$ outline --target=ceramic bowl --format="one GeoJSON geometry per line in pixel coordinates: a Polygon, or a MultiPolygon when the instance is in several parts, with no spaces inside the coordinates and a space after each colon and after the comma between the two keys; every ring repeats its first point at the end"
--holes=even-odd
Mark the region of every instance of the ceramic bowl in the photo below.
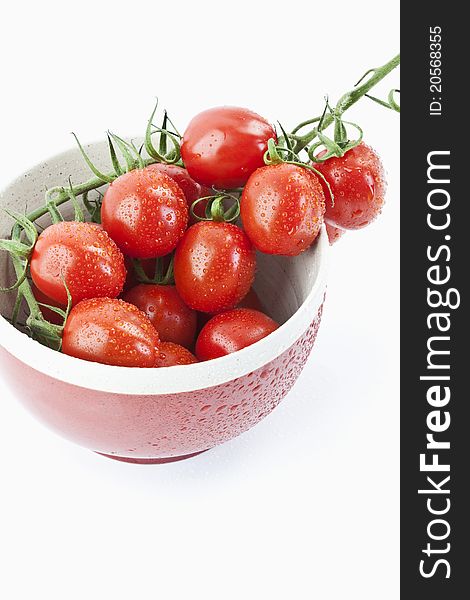
{"type": "MultiPolygon", "coordinates": [[[[83,361],[48,349],[16,329],[4,318],[0,316],[0,366],[2,380],[10,386],[18,398],[37,418],[64,437],[93,451],[121,460],[140,463],[166,462],[194,455],[231,439],[252,427],[274,409],[295,383],[312,349],[320,323],[326,283],[325,276],[328,242],[324,228],[315,244],[306,252],[295,258],[276,257],[259,254],[255,287],[271,316],[282,324],[274,333],[253,345],[233,354],[205,363],[156,369],[124,368],[83,361]]],[[[70,175],[74,183],[88,179],[90,174],[77,150],[70,150],[32,168],[9,185],[0,195],[0,207],[29,212],[44,203],[44,189],[66,184],[70,175]]],[[[0,285],[11,284],[15,277],[6,252],[0,252],[0,285]]],[[[88,145],[87,150],[98,165],[109,168],[106,143],[88,145]]],[[[15,294],[0,294],[0,313],[7,317],[11,315],[15,294]]],[[[0,214],[0,237],[8,236],[12,222],[3,210],[0,214]]]]}

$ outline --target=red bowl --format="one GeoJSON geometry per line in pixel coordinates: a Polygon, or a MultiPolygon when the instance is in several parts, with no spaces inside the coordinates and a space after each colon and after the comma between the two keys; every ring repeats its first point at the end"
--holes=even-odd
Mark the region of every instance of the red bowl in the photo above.
{"type": "MultiPolygon", "coordinates": [[[[2,376],[18,398],[41,421],[66,438],[94,451],[118,459],[133,462],[166,462],[194,455],[233,438],[253,426],[274,409],[295,383],[313,347],[320,322],[325,290],[325,277],[328,240],[324,228],[318,240],[308,251],[293,259],[259,255],[255,287],[269,313],[283,325],[266,338],[239,352],[205,363],[154,369],[116,367],[83,361],[48,349],[11,326],[5,318],[0,318],[0,365],[2,376]]],[[[65,184],[70,173],[74,182],[87,178],[87,172],[77,152],[73,150],[53,158],[19,178],[1,193],[1,206],[16,210],[24,210],[24,199],[28,197],[28,211],[43,203],[42,190],[52,185],[65,184]]],[[[7,255],[0,253],[0,285],[13,281],[13,276],[7,255]]],[[[11,313],[14,294],[2,294],[0,298],[0,313],[8,317],[11,313]]],[[[99,163],[105,163],[106,145],[99,143],[87,148],[99,163]]],[[[3,216],[0,220],[0,237],[7,235],[12,222],[3,216]]]]}

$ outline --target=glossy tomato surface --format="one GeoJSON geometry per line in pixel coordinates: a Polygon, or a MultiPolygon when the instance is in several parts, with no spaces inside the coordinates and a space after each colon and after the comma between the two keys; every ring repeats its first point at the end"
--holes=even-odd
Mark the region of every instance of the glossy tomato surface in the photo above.
{"type": "Polygon", "coordinates": [[[237,226],[227,223],[208,221],[193,225],[189,228],[176,249],[174,263],[174,272],[176,287],[182,299],[187,305],[196,310],[213,313],[236,306],[247,294],[253,282],[256,268],[255,250],[245,233],[237,226]]]}
{"type": "Polygon", "coordinates": [[[157,358],[159,341],[158,334],[146,315],[134,306],[119,299],[98,298],[81,301],[71,310],[65,325],[62,342],[62,352],[71,356],[85,360],[112,365],[131,367],[154,367],[157,358]]]}
{"type": "Polygon", "coordinates": [[[101,213],[103,227],[126,255],[136,258],[148,258],[164,256],[173,250],[186,229],[188,221],[188,213],[187,202],[183,192],[177,183],[165,173],[148,168],[131,171],[119,177],[110,184],[103,197],[101,213]]]}
{"type": "Polygon", "coordinates": [[[67,293],[64,281],[68,288],[74,304],[84,299],[98,297],[116,297],[122,290],[126,277],[126,270],[123,256],[116,244],[102,228],[96,224],[64,221],[47,227],[39,236],[31,256],[30,269],[32,279],[36,287],[49,298],[62,305],[67,305],[67,293]]]}
{"type": "Polygon", "coordinates": [[[197,313],[186,305],[178,294],[176,287],[171,285],[140,284],[129,290],[123,297],[124,300],[136,306],[147,315],[158,333],[161,341],[174,343],[189,348],[194,345],[197,323],[197,313]]]}
{"type": "Polygon", "coordinates": [[[184,134],[181,149],[181,154],[185,165],[192,178],[202,184],[222,189],[231,189],[243,186],[254,171],[264,165],[264,157],[269,139],[276,138],[275,130],[264,118],[245,108],[225,106],[210,109],[196,115],[189,124],[184,134]]]}
{"type": "Polygon", "coordinates": [[[325,210],[325,200],[321,185],[308,169],[292,164],[282,163],[259,168],[249,179],[243,191],[241,199],[241,217],[245,231],[256,248],[264,253],[293,256],[299,254],[310,246],[320,231],[325,210]]]}
{"type": "MultiPolygon", "coordinates": [[[[156,163],[146,168],[167,174],[170,177],[179,185],[185,196],[189,211],[194,202],[200,198],[213,195],[214,191],[210,188],[200,184],[193,180],[186,169],[180,166],[172,164],[156,163]]],[[[202,201],[195,206],[195,213],[197,216],[204,217],[206,202],[202,201]]],[[[196,222],[190,215],[190,222],[196,222]]]]}
{"type": "Polygon", "coordinates": [[[366,144],[362,143],[350,150],[342,157],[333,157],[322,163],[314,164],[315,168],[319,170],[330,184],[334,197],[334,206],[327,191],[325,183],[319,179],[324,189],[326,201],[326,209],[325,220],[331,225],[345,229],[356,229],[364,227],[373,221],[380,213],[383,207],[386,190],[386,182],[384,169],[380,159],[376,152],[366,144]]]}
{"type": "Polygon", "coordinates": [[[198,337],[196,344],[196,355],[201,360],[208,360],[223,356],[240,350],[262,339],[277,329],[279,325],[272,319],[260,311],[246,308],[239,308],[216,315],[204,326],[198,337]]]}
{"type": "Polygon", "coordinates": [[[198,362],[198,359],[188,350],[184,347],[178,344],[170,342],[160,342],[159,349],[154,367],[166,367],[180,365],[192,364],[198,362]]]}

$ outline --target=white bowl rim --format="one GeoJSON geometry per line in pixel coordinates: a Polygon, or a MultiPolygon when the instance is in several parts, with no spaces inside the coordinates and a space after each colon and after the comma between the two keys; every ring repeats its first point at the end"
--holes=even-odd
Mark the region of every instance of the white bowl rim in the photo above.
{"type": "MultiPolygon", "coordinates": [[[[294,314],[276,330],[267,337],[235,353],[206,362],[153,369],[149,368],[120,367],[82,360],[55,351],[32,339],[12,326],[4,317],[0,315],[0,343],[6,351],[26,365],[43,374],[59,381],[79,387],[100,392],[127,395],[143,395],[154,396],[188,392],[209,388],[226,383],[246,375],[268,364],[290,348],[305,332],[315,318],[323,302],[326,286],[327,264],[329,245],[327,233],[324,224],[315,244],[309,251],[315,252],[318,263],[318,272],[314,283],[305,300],[294,314]]],[[[26,172],[68,153],[69,149],[33,166],[26,172]]],[[[24,176],[24,174],[15,178],[2,189],[1,194],[24,176]]]]}

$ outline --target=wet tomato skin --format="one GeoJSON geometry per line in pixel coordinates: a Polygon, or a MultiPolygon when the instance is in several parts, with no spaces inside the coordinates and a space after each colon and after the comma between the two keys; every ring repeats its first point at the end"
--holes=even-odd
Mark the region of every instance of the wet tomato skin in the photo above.
{"type": "Polygon", "coordinates": [[[385,172],[380,159],[376,152],[366,144],[362,143],[349,151],[342,157],[333,157],[322,163],[314,164],[315,168],[319,170],[330,184],[334,197],[334,206],[328,194],[325,184],[320,178],[320,182],[324,189],[326,201],[326,209],[325,220],[331,225],[344,229],[356,229],[364,227],[373,221],[380,213],[383,207],[386,190],[385,172]]]}
{"type": "Polygon", "coordinates": [[[339,228],[329,224],[330,223],[326,223],[326,229],[328,237],[329,243],[331,245],[332,245],[338,241],[346,232],[346,230],[339,228]]]}
{"type": "Polygon", "coordinates": [[[196,356],[201,360],[211,360],[240,350],[260,340],[276,330],[279,326],[275,321],[260,311],[246,308],[239,308],[221,313],[213,317],[203,328],[198,337],[196,344],[196,356]]]}
{"type": "Polygon", "coordinates": [[[320,231],[325,210],[325,200],[322,188],[317,178],[313,176],[309,170],[293,164],[282,163],[259,168],[249,179],[243,191],[241,199],[241,217],[245,231],[256,248],[264,253],[291,256],[298,255],[310,246],[320,231]]]}
{"type": "Polygon", "coordinates": [[[170,342],[160,342],[159,349],[154,367],[167,367],[171,366],[191,364],[199,362],[197,358],[188,350],[183,346],[170,342]]]}
{"type": "MultiPolygon", "coordinates": [[[[210,188],[202,185],[193,180],[186,169],[178,165],[161,163],[155,163],[146,168],[165,173],[177,183],[183,192],[187,202],[188,210],[190,211],[192,204],[197,200],[204,197],[213,195],[214,191],[210,188]]],[[[202,201],[195,206],[195,214],[200,217],[204,217],[206,202],[202,201]]],[[[197,222],[189,213],[189,219],[191,223],[197,222]]]]}
{"type": "Polygon", "coordinates": [[[111,365],[131,367],[154,367],[159,349],[159,335],[145,314],[134,306],[119,299],[99,298],[81,301],[71,310],[64,328],[62,342],[62,352],[71,356],[85,360],[111,365]]]}
{"type": "Polygon", "coordinates": [[[185,303],[195,310],[214,313],[235,307],[247,294],[254,279],[256,264],[255,251],[249,239],[241,229],[233,224],[210,221],[198,223],[190,227],[178,245],[175,253],[174,266],[175,283],[179,294],[185,303]]]}
{"type": "Polygon", "coordinates": [[[192,119],[184,134],[181,149],[181,153],[184,164],[192,178],[202,184],[222,189],[231,189],[243,186],[254,171],[263,165],[268,140],[276,137],[274,128],[261,116],[245,108],[225,106],[214,108],[201,112],[192,119]]]}
{"type": "Polygon", "coordinates": [[[195,339],[197,323],[197,313],[186,305],[178,294],[176,287],[171,285],[139,284],[131,289],[123,296],[124,300],[138,307],[150,320],[157,331],[162,342],[172,342],[188,348],[193,346],[195,339]]]}
{"type": "Polygon", "coordinates": [[[95,224],[70,221],[63,221],[47,227],[39,236],[32,253],[30,265],[31,277],[36,287],[49,298],[63,306],[67,305],[67,294],[64,281],[68,287],[74,304],[84,299],[95,297],[117,297],[122,290],[126,277],[126,270],[123,256],[116,244],[103,229],[95,224]]]}
{"type": "Polygon", "coordinates": [[[183,192],[177,183],[165,173],[147,167],[131,171],[122,175],[110,184],[103,197],[101,213],[103,227],[126,255],[135,258],[150,258],[164,256],[173,250],[186,229],[188,221],[188,211],[186,199],[183,192]]]}

